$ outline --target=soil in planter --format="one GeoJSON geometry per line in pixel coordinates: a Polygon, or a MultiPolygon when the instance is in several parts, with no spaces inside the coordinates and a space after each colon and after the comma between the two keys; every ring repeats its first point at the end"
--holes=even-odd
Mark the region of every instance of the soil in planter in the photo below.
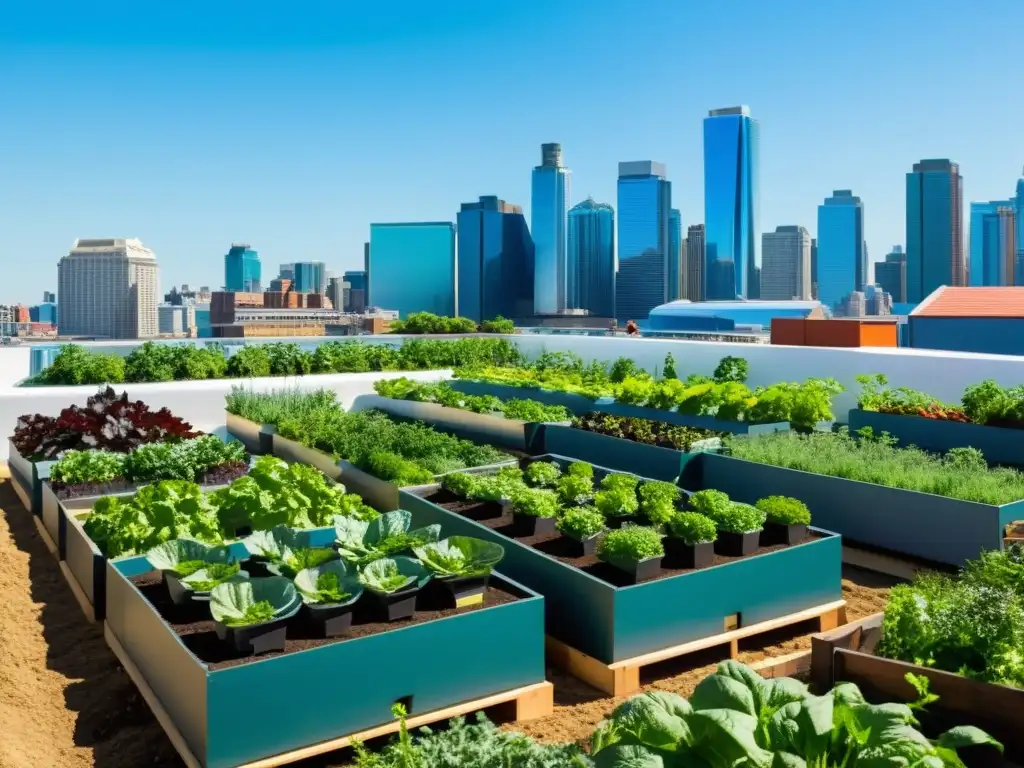
{"type": "MultiPolygon", "coordinates": [[[[481,506],[480,502],[457,499],[444,491],[431,494],[420,494],[424,498],[450,511],[478,521],[483,525],[523,544],[530,546],[563,562],[617,587],[632,586],[630,577],[615,567],[598,559],[596,553],[578,557],[578,546],[570,538],[557,533],[549,535],[525,537],[517,535],[511,516],[480,519],[474,516],[474,506],[481,506]]],[[[662,568],[655,580],[692,572],[693,569],[672,569],[662,568]]],[[[716,553],[709,567],[733,562],[745,558],[720,555],[716,553]]],[[[746,558],[786,549],[786,545],[762,546],[746,558]]],[[[796,544],[813,541],[822,537],[810,531],[806,538],[796,544]]]]}
{"type": "MultiPolygon", "coordinates": [[[[51,483],[55,496],[60,500],[64,500],[94,496],[103,496],[122,493],[135,490],[139,486],[147,483],[136,483],[121,479],[116,479],[105,483],[79,483],[73,484],[51,483]]],[[[202,486],[210,486],[228,484],[249,472],[249,463],[242,461],[234,461],[222,464],[212,468],[203,473],[198,480],[198,484],[202,486]]]]}
{"type": "Polygon", "coordinates": [[[171,602],[160,573],[153,571],[130,579],[189,649],[212,671],[357,638],[368,636],[516,601],[520,597],[492,583],[488,586],[482,603],[458,609],[452,608],[450,592],[446,597],[442,590],[422,589],[417,601],[417,610],[411,619],[388,622],[379,621],[374,605],[370,600],[361,599],[355,604],[352,628],[342,636],[325,639],[317,636],[317,630],[304,621],[301,612],[288,624],[288,637],[284,652],[270,652],[256,657],[239,655],[217,638],[213,618],[199,618],[185,614],[171,602]]]}

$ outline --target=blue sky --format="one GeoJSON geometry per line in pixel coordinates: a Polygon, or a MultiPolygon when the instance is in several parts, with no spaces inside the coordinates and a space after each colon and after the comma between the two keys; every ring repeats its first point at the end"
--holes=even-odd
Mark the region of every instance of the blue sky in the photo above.
{"type": "Polygon", "coordinates": [[[974,4],[943,0],[863,0],[859,3],[665,0],[564,0],[389,2],[176,2],[151,10],[116,0],[103,3],[8,3],[0,12],[0,266],[5,274],[0,301],[33,303],[56,286],[56,263],[78,237],[139,237],[158,254],[163,287],[183,283],[221,285],[224,254],[232,241],[250,241],[262,254],[265,275],[289,260],[323,260],[335,271],[359,267],[370,221],[452,220],[460,203],[491,193],[529,208],[529,180],[543,141],[560,141],[573,176],[573,203],[589,195],[614,204],[617,161],[651,159],[666,163],[684,225],[703,221],[701,121],[710,108],[746,103],[761,122],[761,229],[794,223],[816,229],[816,207],[833,189],[850,188],[864,200],[866,234],[873,261],[904,240],[904,174],[922,157],[949,157],[962,165],[966,200],[1009,197],[1024,162],[1024,105],[1016,79],[1024,3],[974,4]]]}

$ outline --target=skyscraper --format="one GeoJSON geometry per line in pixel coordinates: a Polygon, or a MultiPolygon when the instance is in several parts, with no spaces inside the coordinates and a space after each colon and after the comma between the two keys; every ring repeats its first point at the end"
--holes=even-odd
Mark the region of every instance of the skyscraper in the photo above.
{"type": "Polygon", "coordinates": [[[914,165],[912,171],[906,175],[907,284],[907,302],[919,303],[941,285],[964,286],[964,271],[962,220],[962,194],[963,184],[958,165],[947,159],[925,159],[914,165]]]}
{"type": "Polygon", "coordinates": [[[343,281],[348,285],[348,301],[344,305],[344,310],[348,312],[363,312],[366,307],[367,284],[368,283],[366,270],[350,270],[343,273],[343,281]]]}
{"type": "Polygon", "coordinates": [[[293,265],[293,290],[298,293],[309,293],[325,295],[327,286],[327,270],[324,262],[297,262],[293,265]]]}
{"type": "Polygon", "coordinates": [[[967,281],[970,286],[990,286],[1013,285],[1002,281],[1006,278],[1006,248],[1011,248],[1010,261],[1011,266],[1010,275],[1011,279],[1017,272],[1012,266],[1016,260],[1016,232],[1012,233],[1014,243],[1010,243],[1009,233],[1004,233],[1005,222],[999,220],[1013,215],[1015,221],[1015,199],[995,201],[975,202],[970,203],[968,264],[967,281]]]}
{"type": "Polygon", "coordinates": [[[615,231],[614,212],[612,206],[595,202],[591,197],[571,208],[568,214],[567,254],[569,262],[575,265],[578,293],[574,298],[574,306],[588,311],[590,315],[601,317],[615,317],[615,231]]]}
{"type": "Polygon", "coordinates": [[[159,299],[158,266],[155,254],[138,240],[118,238],[114,239],[78,239],[72,249],[58,263],[58,332],[62,335],[94,336],[116,339],[154,338],[158,333],[158,305],[159,299]]]}
{"type": "Polygon", "coordinates": [[[705,228],[703,224],[697,224],[688,226],[686,239],[687,249],[687,298],[691,301],[704,301],[706,296],[704,291],[706,284],[704,272],[707,261],[705,253],[705,228]]]}
{"type": "MultiPolygon", "coordinates": [[[[707,300],[752,298],[751,284],[755,282],[760,262],[758,251],[759,219],[759,123],[751,118],[747,106],[711,110],[704,122],[704,161],[706,250],[705,293],[707,300]]],[[[752,295],[757,295],[756,285],[752,295]]]]}
{"type": "Polygon", "coordinates": [[[818,243],[817,238],[812,238],[811,243],[811,273],[812,299],[818,299],[818,243]]]}
{"type": "Polygon", "coordinates": [[[457,312],[457,300],[455,279],[456,249],[455,225],[450,222],[411,222],[407,223],[377,223],[370,226],[370,281],[367,305],[397,311],[402,319],[414,312],[426,311],[442,316],[454,316],[457,312]]]}
{"type": "Polygon", "coordinates": [[[893,302],[901,303],[906,302],[906,256],[901,245],[895,245],[890,253],[886,257],[884,262],[874,264],[875,283],[886,293],[891,295],[893,302]]]}
{"type": "Polygon", "coordinates": [[[567,260],[566,221],[569,204],[571,173],[562,163],[562,149],[559,143],[542,144],[542,163],[533,170],[531,188],[531,232],[535,250],[534,312],[539,315],[556,313],[567,308],[567,297],[570,292],[567,260]]]}
{"type": "Polygon", "coordinates": [[[258,252],[252,249],[249,244],[241,243],[233,243],[225,257],[225,290],[239,292],[258,292],[262,291],[261,282],[261,265],[258,252]]]}
{"type": "Polygon", "coordinates": [[[669,216],[671,205],[671,184],[666,179],[665,165],[652,161],[619,162],[618,195],[618,272],[616,280],[616,317],[621,320],[646,320],[651,309],[666,302],[668,298],[669,254],[670,245],[669,216]]]}
{"type": "Polygon", "coordinates": [[[1016,228],[1015,233],[1016,252],[1015,257],[1015,270],[1018,275],[1024,276],[1024,171],[1022,171],[1022,178],[1019,178],[1016,185],[1016,192],[1013,201],[1016,228]]]}
{"type": "Polygon", "coordinates": [[[369,305],[370,285],[370,281],[371,277],[370,272],[370,242],[364,242],[364,268],[363,270],[365,274],[364,297],[366,307],[369,305]]]}
{"type": "Polygon", "coordinates": [[[763,233],[762,238],[762,267],[760,281],[760,298],[767,300],[790,300],[795,299],[806,300],[810,299],[810,250],[811,239],[808,230],[801,226],[777,226],[775,233],[763,233]]]}
{"type": "Polygon", "coordinates": [[[681,259],[682,227],[681,212],[677,209],[671,208],[669,214],[669,248],[667,297],[670,302],[681,297],[681,259]]]}
{"type": "Polygon", "coordinates": [[[534,296],[533,270],[534,266],[534,245],[520,206],[507,203],[494,196],[481,196],[478,202],[463,204],[457,216],[458,243],[457,247],[458,315],[480,322],[492,319],[499,315],[512,319],[531,315],[534,296]]]}
{"type": "Polygon", "coordinates": [[[863,272],[863,235],[864,231],[863,206],[859,197],[854,196],[850,190],[837,190],[818,207],[818,300],[832,309],[838,309],[847,295],[854,291],[860,291],[867,280],[863,272]]]}

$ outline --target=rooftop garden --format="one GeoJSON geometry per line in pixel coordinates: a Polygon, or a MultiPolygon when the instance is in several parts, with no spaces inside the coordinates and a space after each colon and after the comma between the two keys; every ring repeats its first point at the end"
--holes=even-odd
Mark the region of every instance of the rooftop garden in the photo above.
{"type": "Polygon", "coordinates": [[[475,321],[464,317],[452,317],[440,316],[427,312],[410,313],[405,320],[391,321],[390,326],[390,334],[464,334],[468,333],[511,334],[515,333],[515,327],[514,322],[499,315],[492,320],[488,320],[478,325],[475,321]]]}
{"type": "Polygon", "coordinates": [[[425,383],[403,378],[376,381],[374,385],[375,392],[380,396],[395,399],[431,403],[476,413],[497,415],[509,419],[532,422],[558,422],[569,421],[573,414],[562,406],[547,405],[530,399],[512,398],[504,400],[491,395],[471,395],[456,391],[447,382],[425,383]]]}
{"type": "Polygon", "coordinates": [[[960,403],[954,404],[944,403],[923,392],[906,387],[890,387],[886,376],[882,374],[857,376],[861,388],[857,405],[864,410],[896,415],[919,416],[924,418],[1019,429],[1024,427],[1024,386],[1002,387],[993,380],[988,380],[969,386],[965,390],[960,403]]]}

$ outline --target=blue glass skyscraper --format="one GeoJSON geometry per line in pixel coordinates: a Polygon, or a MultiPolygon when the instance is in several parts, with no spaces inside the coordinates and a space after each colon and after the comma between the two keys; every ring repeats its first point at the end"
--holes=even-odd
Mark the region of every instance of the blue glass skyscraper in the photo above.
{"type": "Polygon", "coordinates": [[[1016,251],[1015,258],[1015,269],[1018,276],[1018,281],[1024,277],[1024,176],[1017,181],[1014,201],[1015,221],[1015,247],[1016,251]]]}
{"type": "Polygon", "coordinates": [[[759,123],[751,118],[748,107],[740,107],[712,110],[704,121],[704,157],[706,252],[705,296],[708,301],[756,297],[758,293],[756,282],[760,267],[759,248],[759,123]]]}
{"type": "Polygon", "coordinates": [[[370,274],[373,280],[368,285],[367,305],[389,310],[397,310],[403,319],[413,312],[427,311],[442,316],[455,316],[457,309],[455,274],[455,225],[450,222],[415,222],[411,223],[379,223],[370,225],[370,274]]]}
{"type": "Polygon", "coordinates": [[[463,204],[457,218],[458,239],[457,248],[457,290],[459,315],[480,322],[500,316],[513,319],[532,315],[534,292],[533,274],[534,266],[534,246],[521,206],[506,203],[495,196],[481,196],[478,202],[463,204]]]}
{"type": "Polygon", "coordinates": [[[571,208],[568,214],[568,261],[575,265],[576,275],[575,284],[577,291],[571,298],[576,308],[585,309],[593,316],[608,318],[615,317],[615,251],[614,212],[612,206],[595,202],[591,197],[571,208]]]}
{"type": "Polygon", "coordinates": [[[682,256],[681,252],[682,240],[682,227],[681,212],[677,209],[671,207],[669,215],[669,252],[668,273],[667,300],[672,301],[680,298],[682,256]]]}
{"type": "Polygon", "coordinates": [[[818,209],[817,265],[818,287],[818,300],[835,311],[852,291],[860,291],[868,279],[864,271],[863,248],[864,232],[863,206],[859,197],[854,196],[850,190],[836,190],[818,209]]]}
{"type": "Polygon", "coordinates": [[[542,163],[533,170],[531,188],[531,231],[535,249],[534,312],[539,315],[556,313],[566,308],[569,289],[568,278],[566,224],[571,178],[570,171],[562,165],[562,145],[555,143],[542,144],[542,163]]]}
{"type": "Polygon", "coordinates": [[[325,294],[327,285],[327,270],[324,262],[295,262],[293,266],[294,283],[293,288],[296,293],[312,293],[325,294]]]}
{"type": "Polygon", "coordinates": [[[239,292],[261,292],[261,264],[257,250],[253,250],[249,244],[239,243],[233,243],[225,257],[225,290],[239,292]]]}
{"type": "Polygon", "coordinates": [[[947,159],[927,159],[916,163],[906,177],[907,283],[907,302],[918,303],[942,285],[960,286],[964,283],[962,182],[958,165],[947,159]]]}
{"type": "Polygon", "coordinates": [[[669,214],[671,207],[671,184],[666,179],[665,165],[650,161],[619,162],[618,195],[618,271],[616,279],[616,317],[621,320],[646,320],[651,309],[667,301],[668,262],[670,245],[669,214]]]}

